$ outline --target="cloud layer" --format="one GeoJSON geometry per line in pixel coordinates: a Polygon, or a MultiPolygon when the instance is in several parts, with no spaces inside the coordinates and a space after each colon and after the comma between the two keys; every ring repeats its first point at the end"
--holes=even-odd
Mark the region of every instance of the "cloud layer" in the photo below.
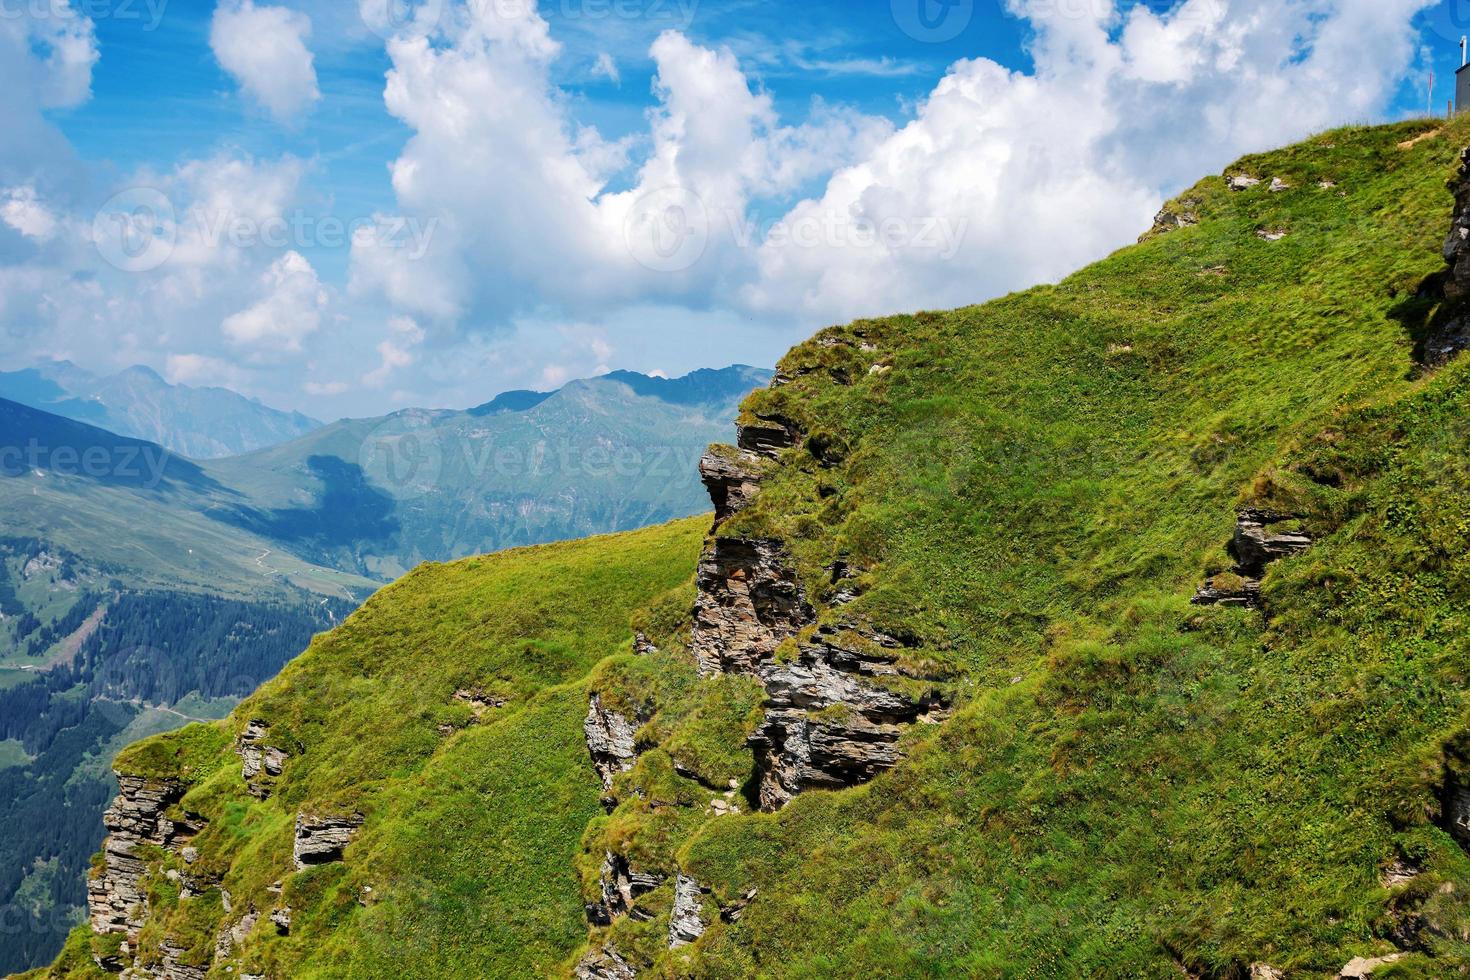
{"type": "MultiPolygon", "coordinates": [[[[1417,54],[1412,20],[1431,0],[1187,0],[1160,14],[1158,5],[1008,0],[1008,11],[1028,22],[1033,69],[1022,73],[981,57],[954,62],[898,123],[818,100],[788,118],[731,49],[668,29],[647,50],[655,71],[643,130],[614,140],[578,119],[579,101],[561,85],[568,58],[532,2],[398,5],[363,0],[390,64],[383,90],[384,109],[410,133],[388,165],[392,207],[349,229],[350,265],[338,276],[320,258],[327,227],[299,224],[306,203],[332,208],[318,160],[218,150],[113,177],[83,165],[44,112],[87,100],[98,50],[91,21],[66,7],[67,16],[0,18],[0,124],[19,137],[0,142],[0,358],[72,357],[102,368],[144,362],[191,381],[227,383],[281,404],[319,412],[382,410],[381,399],[480,402],[497,388],[546,383],[615,365],[681,370],[703,360],[766,360],[816,327],[856,316],[970,303],[1061,276],[1134,239],[1166,196],[1245,152],[1267,148],[1338,123],[1380,119],[1417,54]]],[[[246,95],[279,121],[296,121],[321,98],[305,13],[246,0],[222,0],[211,25],[210,48],[246,95]]],[[[598,71],[603,83],[620,79],[611,56],[598,71]]]]}

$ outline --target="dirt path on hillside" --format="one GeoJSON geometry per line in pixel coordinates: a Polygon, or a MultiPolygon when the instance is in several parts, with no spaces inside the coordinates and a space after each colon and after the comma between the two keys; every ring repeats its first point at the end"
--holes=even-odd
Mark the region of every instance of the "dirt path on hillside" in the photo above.
{"type": "Polygon", "coordinates": [[[85,641],[93,635],[100,626],[108,609],[104,604],[96,610],[72,633],[59,644],[55,653],[34,669],[41,671],[49,671],[68,664],[74,660],[85,641]]]}

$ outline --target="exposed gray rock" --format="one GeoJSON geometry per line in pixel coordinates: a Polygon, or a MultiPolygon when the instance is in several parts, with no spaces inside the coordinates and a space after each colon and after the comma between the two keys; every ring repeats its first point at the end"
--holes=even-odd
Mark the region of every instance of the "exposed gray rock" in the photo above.
{"type": "Polygon", "coordinates": [[[1302,553],[1309,549],[1314,543],[1312,536],[1303,532],[1271,533],[1269,528],[1294,519],[1292,515],[1284,515],[1253,509],[1239,511],[1236,531],[1231,548],[1241,574],[1251,576],[1261,576],[1270,563],[1302,553]]]}
{"type": "Polygon", "coordinates": [[[263,799],[269,796],[271,780],[282,774],[285,761],[289,758],[288,752],[278,747],[266,744],[269,733],[269,724],[259,719],[250,721],[236,742],[236,749],[242,760],[242,774],[251,795],[263,799]]]}
{"type": "Polygon", "coordinates": [[[606,790],[611,790],[616,773],[631,771],[636,760],[635,734],[637,726],[622,714],[603,705],[600,695],[593,693],[589,700],[589,710],[584,723],[584,731],[590,756],[606,790]]]}
{"type": "Polygon", "coordinates": [[[702,936],[707,926],[702,917],[702,902],[704,892],[697,880],[680,872],[676,878],[675,897],[670,919],[668,945],[670,949],[691,944],[702,936]]]}
{"type": "Polygon", "coordinates": [[[237,922],[222,928],[216,940],[215,957],[217,961],[228,959],[236,948],[254,931],[260,918],[254,907],[237,922]]]}
{"type": "Polygon", "coordinates": [[[362,814],[342,816],[316,816],[302,812],[296,817],[293,856],[295,868],[299,871],[309,867],[343,860],[344,851],[363,824],[362,814]]]}
{"type": "Polygon", "coordinates": [[[1257,229],[1256,236],[1264,241],[1273,242],[1279,241],[1283,239],[1287,236],[1287,232],[1280,229],[1257,229]]]}
{"type": "Polygon", "coordinates": [[[757,491],[764,472],[763,459],[753,451],[717,445],[710,448],[699,462],[699,473],[715,508],[716,523],[720,523],[744,509],[757,491]]]}
{"type": "Polygon", "coordinates": [[[1452,216],[1452,226],[1445,243],[1443,253],[1449,272],[1444,285],[1444,292],[1447,299],[1455,303],[1470,298],[1470,147],[1461,152],[1461,164],[1456,177],[1450,185],[1455,201],[1452,216]]]}
{"type": "Polygon", "coordinates": [[[1342,968],[1338,975],[1338,980],[1362,980],[1370,976],[1380,968],[1399,961],[1404,958],[1407,954],[1400,952],[1379,957],[1371,958],[1358,957],[1352,960],[1342,968]]]}
{"type": "Polygon", "coordinates": [[[1201,586],[1192,600],[1194,605],[1259,608],[1261,603],[1262,586],[1260,580],[1234,577],[1217,576],[1201,586]]]}
{"type": "Polygon", "coordinates": [[[1199,202],[1192,199],[1165,204],[1155,217],[1151,229],[1138,239],[1143,241],[1155,236],[1183,228],[1197,226],[1200,221],[1199,214],[1192,209],[1197,207],[1199,202]]]}
{"type": "Polygon", "coordinates": [[[276,927],[279,934],[284,935],[289,934],[292,918],[292,909],[288,906],[284,906],[273,910],[270,917],[271,921],[276,927]]]}
{"type": "Polygon", "coordinates": [[[1260,184],[1261,180],[1255,177],[1244,174],[1237,174],[1226,178],[1229,188],[1233,191],[1242,191],[1247,190],[1260,184]]]}
{"type": "Polygon", "coordinates": [[[1280,971],[1264,963],[1253,963],[1250,967],[1250,980],[1284,980],[1284,974],[1280,971]]]}
{"type": "Polygon", "coordinates": [[[1464,848],[1470,851],[1470,785],[1453,770],[1447,770],[1442,795],[1441,826],[1464,848]]]}
{"type": "Polygon", "coordinates": [[[742,917],[745,911],[758,894],[758,890],[752,887],[739,898],[733,901],[728,905],[720,907],[720,915],[723,922],[736,922],[742,917]]]}
{"type": "Polygon", "coordinates": [[[1422,359],[1425,364],[1432,367],[1442,366],[1470,347],[1470,318],[1456,317],[1440,328],[1424,342],[1422,359]]]}
{"type": "Polygon", "coordinates": [[[612,946],[606,946],[589,951],[575,967],[573,975],[576,980],[636,980],[637,972],[612,946]]]}
{"type": "Polygon", "coordinates": [[[1269,193],[1280,193],[1291,189],[1291,185],[1280,177],[1273,177],[1269,187],[1269,193]]]}
{"type": "Polygon", "coordinates": [[[641,656],[647,656],[655,654],[659,652],[659,648],[654,644],[646,634],[641,631],[636,631],[634,637],[634,652],[641,656]]]}
{"type": "Polygon", "coordinates": [[[209,966],[186,965],[180,961],[188,953],[185,948],[170,939],[165,939],[158,944],[161,961],[158,967],[151,975],[159,980],[205,980],[209,966]]]}
{"type": "Polygon", "coordinates": [[[1260,607],[1262,590],[1261,580],[1270,564],[1307,551],[1315,542],[1310,534],[1298,531],[1272,533],[1271,527],[1295,519],[1291,516],[1255,509],[1245,509],[1238,513],[1236,531],[1229,548],[1236,561],[1233,576],[1216,576],[1199,589],[1192,601],[1197,605],[1212,605],[1260,607]]]}
{"type": "Polygon", "coordinates": [[[782,450],[793,448],[801,441],[801,428],[792,420],[776,415],[766,416],[757,416],[758,422],[738,426],[737,448],[772,458],[777,457],[782,450]]]}
{"type": "Polygon", "coordinates": [[[590,922],[598,926],[607,926],[618,916],[629,914],[638,898],[660,886],[666,878],[661,874],[641,872],[633,868],[625,856],[607,852],[600,875],[601,901],[586,906],[586,913],[590,922]]]}
{"type": "Polygon", "coordinates": [[[812,622],[815,617],[781,543],[768,539],[715,538],[707,548],[698,566],[695,618],[690,643],[702,674],[707,676],[722,672],[754,674],[781,642],[812,622]]]}
{"type": "Polygon", "coordinates": [[[1380,877],[1380,883],[1383,888],[1390,889],[1415,879],[1422,873],[1422,869],[1400,858],[1395,860],[1385,869],[1380,877]]]}
{"type": "Polygon", "coordinates": [[[756,753],[760,808],[770,812],[781,808],[800,792],[815,788],[838,789],[860,784],[900,761],[898,742],[908,725],[943,707],[936,693],[916,698],[877,685],[864,678],[897,674],[892,661],[845,647],[830,632],[819,642],[802,644],[798,662],[768,664],[759,673],[767,693],[766,718],[749,740],[756,753]]]}
{"type": "Polygon", "coordinates": [[[123,969],[130,961],[147,914],[146,887],[143,881],[148,869],[137,853],[144,843],[168,847],[197,833],[203,822],[173,821],[164,813],[181,799],[186,788],[176,780],[147,778],[117,773],[120,792],[102,818],[108,835],[103,842],[103,865],[88,881],[88,908],[91,930],[98,935],[123,934],[126,938],[117,958],[99,959],[99,966],[115,971],[123,969]]]}

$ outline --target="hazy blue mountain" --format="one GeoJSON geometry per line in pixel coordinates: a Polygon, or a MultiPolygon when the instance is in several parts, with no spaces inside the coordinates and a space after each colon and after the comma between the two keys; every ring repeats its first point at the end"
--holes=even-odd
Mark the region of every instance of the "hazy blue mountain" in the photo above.
{"type": "Polygon", "coordinates": [[[510,547],[630,529],[700,512],[708,505],[696,471],[696,460],[710,442],[728,439],[739,401],[750,391],[767,383],[773,372],[735,365],[668,380],[624,371],[571,383],[553,393],[513,392],[465,412],[410,410],[375,419],[339,421],[292,442],[236,458],[204,464],[212,478],[241,492],[242,500],[213,513],[219,519],[279,542],[308,561],[354,574],[390,579],[423,560],[443,560],[510,547]]]}
{"type": "Polygon", "coordinates": [[[149,440],[184,455],[199,459],[217,458],[248,452],[295,438],[320,427],[321,423],[300,413],[278,411],[228,389],[170,384],[150,369],[138,365],[110,376],[96,376],[64,360],[14,372],[0,372],[0,397],[71,419],[96,425],[118,434],[149,440]]]}

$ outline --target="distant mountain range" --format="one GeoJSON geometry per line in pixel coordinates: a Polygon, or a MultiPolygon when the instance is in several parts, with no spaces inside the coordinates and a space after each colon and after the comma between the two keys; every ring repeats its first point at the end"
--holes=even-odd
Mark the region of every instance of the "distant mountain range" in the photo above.
{"type": "Polygon", "coordinates": [[[38,367],[0,373],[0,397],[80,422],[88,423],[118,434],[148,440],[183,455],[198,459],[218,458],[249,452],[295,438],[321,427],[321,422],[296,412],[281,412],[227,389],[170,384],[148,367],[136,366],[109,376],[96,376],[66,361],[55,361],[38,367]]]}
{"type": "Polygon", "coordinates": [[[0,905],[28,909],[21,946],[0,948],[0,974],[27,965],[53,950],[83,900],[86,863],[101,838],[100,814],[112,792],[109,759],[127,741],[225,711],[384,583],[422,562],[643,526],[708,509],[695,464],[707,443],[727,439],[742,396],[769,381],[773,372],[738,366],[669,380],[621,371],[547,392],[509,392],[468,411],[415,410],[317,427],[217,389],[185,389],[136,368],[103,384],[67,365],[0,376],[0,388],[58,411],[0,398],[0,823],[11,831],[0,840],[0,905]],[[168,430],[172,445],[220,445],[222,437],[266,439],[274,423],[310,429],[276,445],[224,459],[191,459],[135,432],[168,430]],[[87,418],[131,418],[127,433],[112,432],[87,418]],[[231,431],[209,421],[231,411],[243,416],[231,431]]]}

